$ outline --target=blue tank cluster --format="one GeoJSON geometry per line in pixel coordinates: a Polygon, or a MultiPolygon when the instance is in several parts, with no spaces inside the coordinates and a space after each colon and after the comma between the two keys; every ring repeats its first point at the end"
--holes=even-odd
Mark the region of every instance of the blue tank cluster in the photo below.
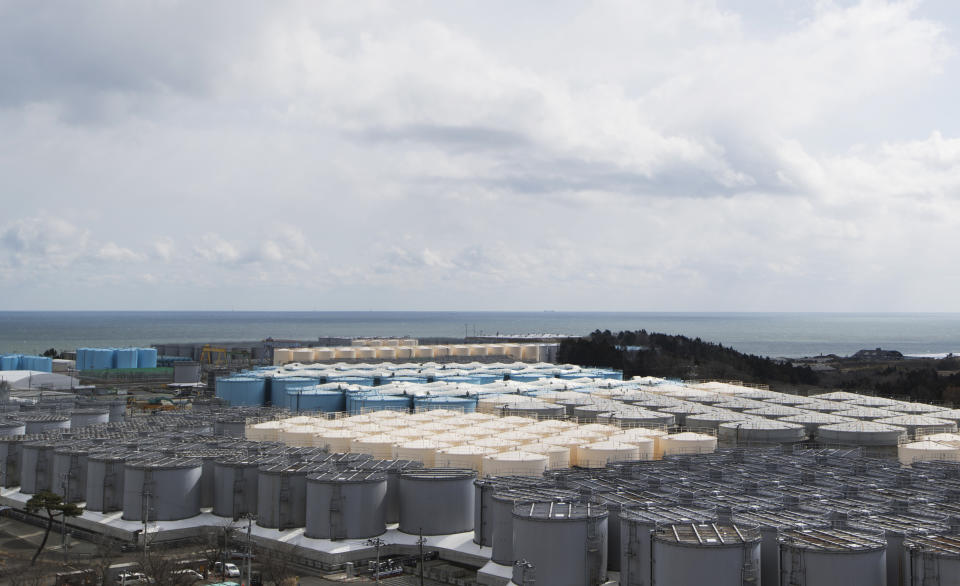
{"type": "Polygon", "coordinates": [[[235,376],[216,379],[216,395],[226,401],[232,406],[263,406],[266,401],[267,380],[263,378],[244,376],[235,376]]]}
{"type": "Polygon", "coordinates": [[[369,411],[387,410],[408,411],[413,407],[413,397],[404,395],[382,395],[374,393],[354,393],[347,396],[346,403],[346,409],[349,414],[358,414],[369,411]]]}
{"type": "Polygon", "coordinates": [[[285,404],[279,405],[286,408],[293,412],[316,412],[333,413],[346,411],[346,398],[343,390],[319,388],[315,387],[304,387],[286,391],[285,404]]]}
{"type": "Polygon", "coordinates": [[[76,362],[78,370],[97,370],[120,369],[157,368],[157,350],[152,348],[78,348],[76,362]]]}
{"type": "Polygon", "coordinates": [[[52,372],[52,359],[47,357],[32,355],[11,354],[0,356],[0,370],[6,371],[17,370],[27,370],[45,372],[52,372]]]}

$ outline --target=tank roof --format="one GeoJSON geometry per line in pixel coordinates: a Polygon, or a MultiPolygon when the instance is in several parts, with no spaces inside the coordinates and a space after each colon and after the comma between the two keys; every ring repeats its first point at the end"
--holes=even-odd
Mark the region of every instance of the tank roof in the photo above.
{"type": "Polygon", "coordinates": [[[684,545],[719,546],[733,545],[760,541],[760,534],[756,526],[749,526],[733,524],[701,523],[684,523],[682,524],[672,524],[657,528],[656,533],[656,539],[684,545]]]}
{"type": "Polygon", "coordinates": [[[471,469],[447,468],[425,468],[425,469],[405,471],[401,473],[401,478],[405,479],[420,480],[443,480],[466,479],[472,479],[476,477],[477,473],[471,469]]]}
{"type": "Polygon", "coordinates": [[[387,475],[381,472],[371,471],[351,470],[353,471],[327,471],[309,474],[306,479],[311,482],[342,484],[340,483],[372,483],[383,482],[387,480],[387,475]]]}
{"type": "Polygon", "coordinates": [[[202,461],[196,458],[174,457],[147,457],[127,461],[126,466],[131,468],[144,469],[172,469],[193,468],[202,466],[202,461]]]}
{"type": "Polygon", "coordinates": [[[803,529],[793,529],[782,532],[779,537],[780,542],[807,549],[838,552],[857,552],[886,549],[886,541],[881,533],[853,528],[805,528],[803,529]]]}
{"type": "Polygon", "coordinates": [[[513,509],[513,516],[520,518],[543,519],[557,521],[568,521],[607,517],[609,514],[605,506],[589,503],[559,502],[534,502],[518,504],[513,509]]]}

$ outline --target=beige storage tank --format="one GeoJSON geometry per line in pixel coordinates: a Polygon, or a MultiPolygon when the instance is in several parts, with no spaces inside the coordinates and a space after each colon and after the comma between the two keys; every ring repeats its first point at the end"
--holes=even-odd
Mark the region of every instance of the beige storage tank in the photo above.
{"type": "Polygon", "coordinates": [[[399,459],[421,462],[425,467],[431,468],[436,466],[436,456],[439,450],[453,447],[430,439],[421,439],[396,445],[396,458],[399,459]]]}
{"type": "Polygon", "coordinates": [[[531,443],[538,442],[542,439],[539,435],[528,433],[524,431],[506,431],[508,432],[499,433],[496,437],[504,440],[517,442],[519,446],[531,443]]]}
{"type": "Polygon", "coordinates": [[[413,356],[419,359],[433,358],[435,354],[434,352],[434,348],[430,346],[419,346],[414,349],[413,356]]]}
{"type": "Polygon", "coordinates": [[[564,435],[544,438],[540,443],[543,444],[559,446],[567,448],[569,451],[569,457],[571,466],[577,466],[579,462],[578,457],[579,446],[585,445],[585,441],[564,435]]]}
{"type": "Polygon", "coordinates": [[[386,434],[372,435],[354,438],[351,442],[350,447],[350,453],[370,454],[373,458],[383,460],[390,460],[395,458],[396,444],[398,440],[394,436],[386,434]]]}
{"type": "Polygon", "coordinates": [[[315,445],[315,435],[321,430],[314,425],[295,425],[281,429],[279,439],[285,444],[289,446],[302,447],[311,447],[315,445]]]}
{"type": "Polygon", "coordinates": [[[274,350],[274,358],[273,365],[282,365],[293,361],[293,349],[285,348],[278,348],[274,350]]]}
{"type": "Polygon", "coordinates": [[[423,432],[425,436],[433,435],[437,434],[450,432],[456,430],[457,426],[438,421],[428,423],[424,423],[417,426],[417,429],[423,432]]]}
{"type": "Polygon", "coordinates": [[[630,443],[636,440],[645,439],[649,439],[653,441],[653,459],[658,460],[662,458],[663,454],[663,439],[668,435],[666,431],[646,428],[628,428],[617,434],[612,435],[607,439],[625,441],[630,443]]]}
{"type": "Polygon", "coordinates": [[[478,439],[472,442],[472,445],[491,448],[495,449],[498,452],[508,451],[517,449],[521,446],[518,442],[501,439],[495,435],[486,438],[478,439]]]}
{"type": "Polygon", "coordinates": [[[504,354],[508,357],[514,360],[521,360],[522,352],[522,346],[518,344],[506,344],[503,346],[504,350],[504,354]]]}
{"type": "Polygon", "coordinates": [[[400,440],[409,441],[426,438],[428,434],[417,427],[407,427],[403,428],[396,428],[390,431],[389,433],[400,440]]]}
{"type": "Polygon", "coordinates": [[[504,355],[504,349],[503,345],[494,344],[486,345],[485,352],[485,356],[500,356],[504,355]]]}
{"type": "Polygon", "coordinates": [[[523,345],[521,351],[520,360],[525,361],[535,362],[539,361],[539,345],[533,344],[529,344],[527,345],[523,345]]]}
{"type": "Polygon", "coordinates": [[[960,448],[960,433],[934,433],[936,434],[924,435],[918,439],[932,441],[960,448]]]}
{"type": "Polygon", "coordinates": [[[483,472],[485,476],[529,476],[540,477],[546,471],[549,459],[546,455],[522,451],[508,451],[484,457],[483,472]]]}
{"type": "Polygon", "coordinates": [[[253,425],[247,434],[248,439],[255,439],[258,441],[279,441],[280,437],[280,433],[283,426],[280,421],[268,421],[253,425]]]}
{"type": "Polygon", "coordinates": [[[683,433],[669,434],[661,439],[661,443],[663,447],[663,456],[687,454],[698,454],[711,453],[715,452],[717,445],[717,441],[716,437],[706,434],[690,432],[681,432],[683,433]]]}
{"type": "Polygon", "coordinates": [[[413,347],[419,345],[419,340],[410,338],[404,338],[400,339],[399,343],[401,347],[413,347]]]}
{"type": "Polygon", "coordinates": [[[396,349],[396,359],[408,359],[413,358],[414,348],[409,346],[401,346],[396,349]]]}
{"type": "Polygon", "coordinates": [[[349,453],[351,448],[352,441],[361,435],[351,429],[325,429],[316,435],[314,445],[323,448],[332,453],[349,453]]]}
{"type": "Polygon", "coordinates": [[[335,355],[336,359],[352,360],[356,358],[356,349],[349,347],[337,347],[335,355]]]}
{"type": "Polygon", "coordinates": [[[314,354],[314,350],[311,348],[299,348],[293,350],[293,361],[307,364],[315,362],[314,354]]]}
{"type": "Polygon", "coordinates": [[[898,446],[898,459],[902,465],[910,465],[915,462],[920,461],[956,461],[960,460],[960,448],[949,444],[926,440],[922,440],[914,442],[902,444],[898,446]]]}
{"type": "Polygon", "coordinates": [[[438,358],[450,356],[451,354],[451,350],[449,346],[434,346],[434,357],[438,358]]]}
{"type": "Polygon", "coordinates": [[[578,447],[578,466],[585,468],[604,468],[610,462],[644,460],[653,460],[653,439],[638,439],[636,443],[629,443],[621,441],[607,440],[578,447]]]}
{"type": "Polygon", "coordinates": [[[486,346],[478,344],[468,346],[468,356],[476,357],[479,356],[486,356],[486,346]]]}
{"type": "Polygon", "coordinates": [[[435,460],[437,467],[444,468],[470,468],[482,474],[484,457],[497,453],[496,449],[473,445],[459,445],[439,450],[436,456],[435,460]]]}
{"type": "Polygon", "coordinates": [[[469,346],[458,345],[456,346],[450,346],[450,355],[456,357],[464,357],[469,356],[469,346]]]}
{"type": "Polygon", "coordinates": [[[376,355],[377,359],[382,360],[394,360],[398,357],[397,354],[397,348],[393,347],[387,347],[385,346],[383,347],[376,348],[376,355]]]}
{"type": "Polygon", "coordinates": [[[451,432],[441,433],[433,435],[428,438],[454,447],[460,446],[466,444],[472,443],[475,438],[460,433],[452,430],[451,432]]]}
{"type": "Polygon", "coordinates": [[[373,347],[358,347],[355,351],[355,358],[362,360],[371,360],[376,359],[377,349],[373,347]]]}
{"type": "Polygon", "coordinates": [[[331,348],[318,348],[314,350],[314,359],[317,361],[333,361],[336,357],[336,353],[335,349],[331,348]]]}
{"type": "Polygon", "coordinates": [[[566,469],[571,467],[570,458],[570,448],[565,446],[554,445],[543,443],[529,444],[522,447],[524,451],[548,456],[548,462],[547,467],[549,470],[560,469],[566,469]]]}

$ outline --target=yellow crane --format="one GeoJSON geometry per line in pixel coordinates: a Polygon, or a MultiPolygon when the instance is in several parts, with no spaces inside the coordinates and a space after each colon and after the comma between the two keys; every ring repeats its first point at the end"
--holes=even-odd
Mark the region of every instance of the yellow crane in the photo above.
{"type": "Polygon", "coordinates": [[[224,348],[218,348],[207,344],[202,347],[199,361],[201,365],[206,364],[217,366],[228,366],[229,364],[227,350],[224,348]]]}

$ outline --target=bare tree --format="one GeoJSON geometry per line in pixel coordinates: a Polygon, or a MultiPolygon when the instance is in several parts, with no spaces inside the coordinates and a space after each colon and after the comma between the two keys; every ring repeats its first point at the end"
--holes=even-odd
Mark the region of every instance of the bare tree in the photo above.
{"type": "Polygon", "coordinates": [[[272,543],[267,547],[259,547],[257,559],[261,567],[261,574],[264,584],[272,584],[276,586],[282,586],[295,576],[297,572],[291,563],[294,556],[294,547],[288,544],[278,543],[272,543]]]}
{"type": "Polygon", "coordinates": [[[107,579],[108,570],[112,563],[121,553],[120,547],[117,541],[104,534],[98,536],[94,543],[95,549],[89,563],[89,568],[94,571],[101,583],[105,583],[107,579]]]}
{"type": "Polygon", "coordinates": [[[215,563],[229,561],[230,555],[234,545],[240,543],[240,539],[246,539],[237,528],[229,521],[220,526],[208,528],[206,532],[198,538],[198,553],[207,561],[207,567],[212,569],[215,563]]]}

